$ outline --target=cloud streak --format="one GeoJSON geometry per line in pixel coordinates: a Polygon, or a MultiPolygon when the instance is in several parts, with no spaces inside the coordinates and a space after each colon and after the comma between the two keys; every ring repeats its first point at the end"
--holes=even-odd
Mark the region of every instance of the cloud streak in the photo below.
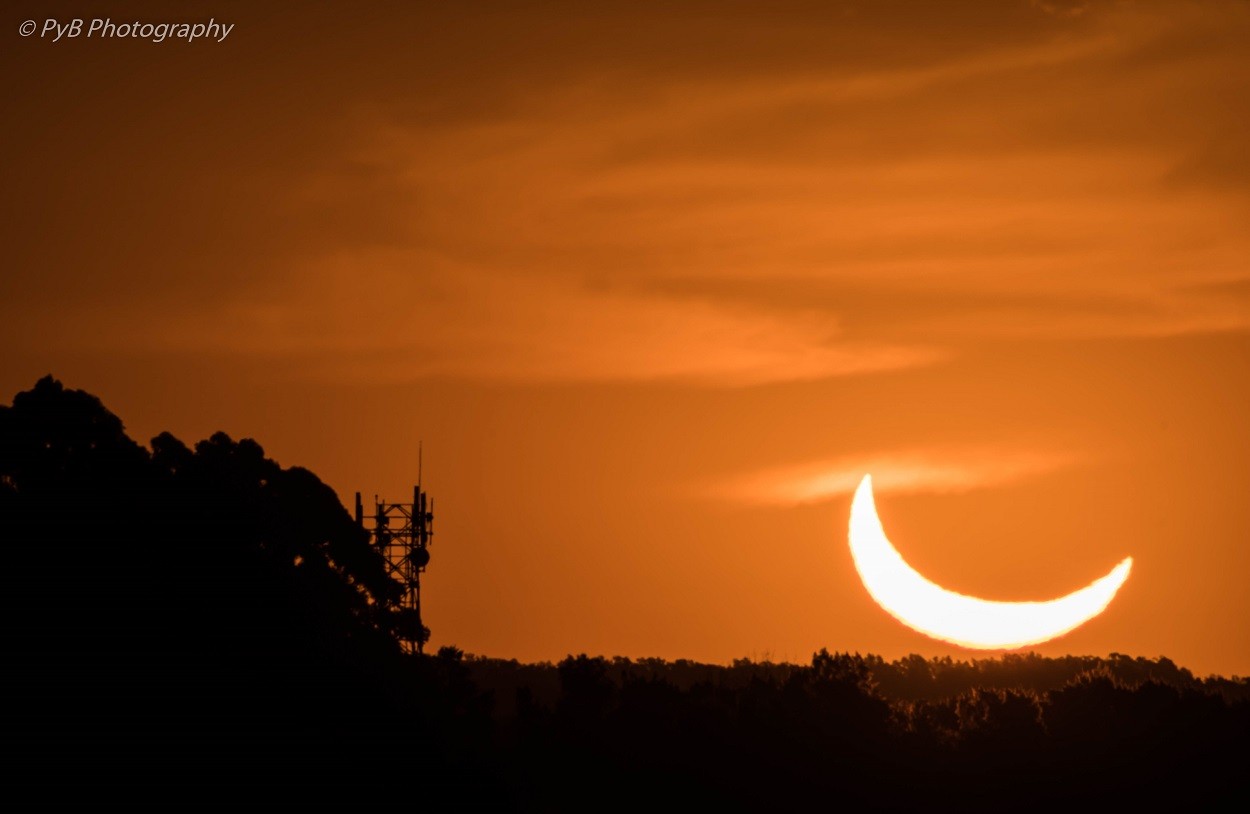
{"type": "Polygon", "coordinates": [[[904,493],[952,493],[1000,486],[1069,467],[1079,459],[1068,453],[1020,449],[983,448],[916,448],[894,451],[862,454],[767,469],[732,479],[713,488],[710,493],[721,499],[763,505],[793,505],[823,502],[851,494],[865,474],[871,474],[878,491],[904,493]]]}
{"type": "Polygon", "coordinates": [[[66,348],[89,346],[127,353],[220,353],[293,364],[310,375],[351,380],[402,381],[433,377],[519,382],[633,382],[670,381],[714,387],[735,387],[890,371],[935,363],[943,357],[939,350],[917,343],[880,343],[847,339],[834,319],[816,314],[787,318],[749,307],[688,301],[630,292],[595,290],[552,279],[520,279],[469,268],[451,268],[428,256],[342,256],[308,274],[297,291],[284,288],[227,303],[210,312],[168,313],[157,318],[133,312],[85,311],[53,341],[66,348]]]}

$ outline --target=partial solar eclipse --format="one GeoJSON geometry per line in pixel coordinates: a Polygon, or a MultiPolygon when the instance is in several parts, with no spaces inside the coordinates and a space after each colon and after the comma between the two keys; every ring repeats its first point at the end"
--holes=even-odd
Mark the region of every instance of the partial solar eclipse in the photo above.
{"type": "Polygon", "coordinates": [[[1079,590],[1054,600],[1014,602],[992,601],[953,592],[935,584],[910,567],[886,536],[874,505],[871,476],[865,475],[855,492],[850,514],[849,543],[855,566],[870,595],[886,611],[907,626],[933,638],[974,649],[1012,649],[1047,641],[1069,632],[1104,611],[1128,576],[1133,560],[1127,556],[1106,575],[1079,590]]]}

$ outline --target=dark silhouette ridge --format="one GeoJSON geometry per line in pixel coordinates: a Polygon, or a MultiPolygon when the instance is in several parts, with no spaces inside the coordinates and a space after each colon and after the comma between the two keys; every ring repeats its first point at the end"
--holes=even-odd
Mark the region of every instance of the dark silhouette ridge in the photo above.
{"type": "Polygon", "coordinates": [[[518,755],[539,762],[552,759],[533,745],[549,745],[596,784],[642,789],[674,781],[690,801],[714,799],[727,808],[795,809],[832,796],[854,810],[1040,810],[1066,805],[1132,805],[1148,810],[1221,806],[1250,801],[1250,783],[1242,768],[1250,750],[1250,680],[1213,677],[1199,680],[1167,659],[1059,657],[1020,654],[970,661],[910,657],[890,663],[871,655],[821,652],[805,665],[738,660],[729,666],[649,659],[570,657],[553,666],[473,657],[465,659],[474,682],[496,696],[495,717],[515,734],[518,755]]]}
{"type": "Polygon", "coordinates": [[[255,441],[218,435],[189,447],[166,432],[143,448],[96,398],[47,377],[0,409],[0,543],[3,547],[3,752],[9,796],[35,805],[234,809],[570,810],[643,808],[988,811],[1132,806],[1140,810],[1242,808],[1250,801],[1250,681],[1196,676],[1166,659],[1009,656],[968,661],[818,652],[807,665],[737,661],[728,666],[577,655],[553,665],[471,657],[451,646],[425,657],[401,653],[396,637],[395,591],[367,537],[327,486],[305,469],[279,467],[255,441]],[[47,785],[48,770],[67,780],[47,785]]]}
{"type": "Polygon", "coordinates": [[[150,451],[127,437],[122,422],[92,396],[47,377],[0,409],[0,540],[4,556],[0,644],[4,649],[5,743],[9,769],[74,766],[78,781],[39,788],[47,801],[77,806],[109,798],[132,803],[174,800],[220,806],[244,800],[301,804],[391,803],[389,796],[365,794],[378,775],[379,753],[436,777],[441,772],[436,733],[476,710],[448,711],[421,687],[442,685],[440,662],[404,658],[393,635],[400,587],[388,577],[379,555],[329,487],[306,469],[279,467],[255,441],[218,434],[189,447],[167,432],[152,439],[150,451]]]}

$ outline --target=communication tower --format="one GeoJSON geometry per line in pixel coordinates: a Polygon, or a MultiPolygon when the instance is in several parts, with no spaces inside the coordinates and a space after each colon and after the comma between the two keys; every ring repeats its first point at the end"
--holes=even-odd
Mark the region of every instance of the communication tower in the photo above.
{"type": "Polygon", "coordinates": [[[429,548],[432,536],[433,502],[421,488],[420,479],[413,489],[412,503],[391,503],[374,496],[374,507],[371,514],[365,514],[360,491],[355,494],[355,521],[370,533],[372,542],[385,560],[388,571],[404,588],[399,611],[400,618],[399,631],[401,645],[407,653],[422,653],[428,633],[421,620],[420,576],[430,561],[429,548]]]}

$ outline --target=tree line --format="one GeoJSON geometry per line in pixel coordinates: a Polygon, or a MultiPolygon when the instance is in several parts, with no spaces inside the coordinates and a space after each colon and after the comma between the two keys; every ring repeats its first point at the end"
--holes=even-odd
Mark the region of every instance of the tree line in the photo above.
{"type": "Polygon", "coordinates": [[[878,656],[818,651],[807,665],[739,660],[728,666],[681,661],[570,656],[556,664],[529,664],[468,656],[447,648],[438,657],[458,666],[467,693],[477,692],[509,751],[522,761],[516,784],[541,802],[550,799],[542,765],[571,765],[582,793],[609,787],[642,805],[650,794],[731,808],[798,808],[831,795],[853,810],[1033,810],[1074,803],[1201,807],[1249,801],[1250,785],[1243,770],[1250,753],[1250,684],[1244,679],[1197,679],[1165,658],[1007,656],[969,661],[914,656],[888,663],[878,656]]]}

